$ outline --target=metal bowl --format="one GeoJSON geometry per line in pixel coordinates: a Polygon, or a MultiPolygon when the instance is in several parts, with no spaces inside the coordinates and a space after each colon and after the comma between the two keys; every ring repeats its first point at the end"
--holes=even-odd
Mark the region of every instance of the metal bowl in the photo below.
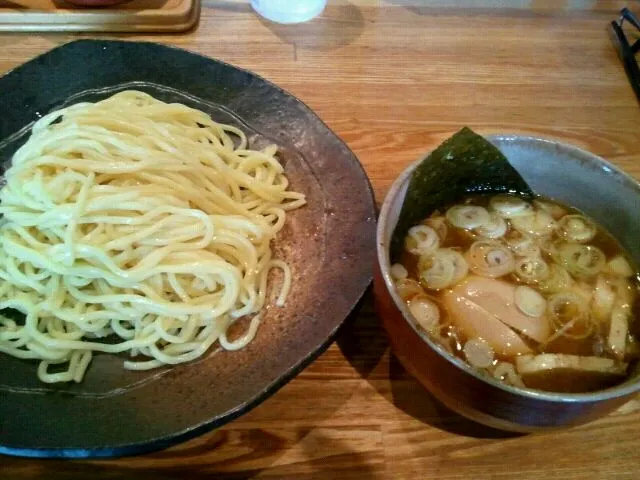
{"type": "MultiPolygon", "coordinates": [[[[389,337],[393,351],[405,368],[419,380],[434,396],[451,409],[479,423],[508,431],[527,432],[578,425],[605,415],[620,406],[640,390],[640,380],[636,373],[620,385],[593,393],[571,394],[546,392],[512,387],[482,375],[433,341],[416,325],[404,303],[395,291],[390,274],[389,246],[412,172],[422,159],[407,168],[393,184],[382,206],[377,229],[377,263],[374,282],[377,308],[389,337]]],[[[640,183],[604,160],[579,148],[555,141],[523,136],[489,136],[489,140],[502,151],[535,192],[573,206],[588,214],[613,234],[629,252],[636,263],[640,262],[640,183]]]]}

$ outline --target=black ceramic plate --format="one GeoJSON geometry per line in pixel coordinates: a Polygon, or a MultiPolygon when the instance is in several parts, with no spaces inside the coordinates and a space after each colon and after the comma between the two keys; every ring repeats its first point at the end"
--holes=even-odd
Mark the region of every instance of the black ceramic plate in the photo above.
{"type": "Polygon", "coordinates": [[[122,369],[122,357],[97,354],[82,384],[43,385],[36,378],[36,364],[0,354],[0,452],[13,455],[82,457],[126,455],[159,449],[194,436],[236,418],[272,394],[325,349],[348,314],[354,309],[370,282],[375,242],[375,215],[373,195],[363,169],[351,151],[308,107],[276,86],[255,75],[226,64],[185,51],[156,44],[86,40],[69,43],[35,59],[0,78],[0,104],[3,110],[0,125],[0,156],[6,166],[16,148],[24,142],[33,121],[53,109],[80,101],[95,101],[130,87],[147,92],[162,100],[181,102],[209,113],[216,121],[234,124],[248,131],[252,147],[276,142],[293,188],[307,194],[308,206],[291,213],[275,245],[279,256],[291,263],[295,282],[285,309],[270,309],[254,341],[245,349],[235,352],[213,350],[207,357],[193,363],[146,372],[130,372],[122,369]]]}

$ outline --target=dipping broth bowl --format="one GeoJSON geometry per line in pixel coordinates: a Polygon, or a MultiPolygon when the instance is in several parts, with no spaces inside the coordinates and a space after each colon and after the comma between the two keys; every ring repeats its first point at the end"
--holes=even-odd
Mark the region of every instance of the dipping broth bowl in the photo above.
{"type": "MultiPolygon", "coordinates": [[[[392,349],[401,364],[434,396],[450,409],[481,424],[508,431],[528,432],[574,426],[604,416],[632,398],[640,389],[640,379],[637,371],[623,383],[609,389],[588,393],[575,394],[557,393],[512,387],[480,373],[460,359],[449,353],[417,326],[406,305],[396,292],[390,271],[389,245],[404,199],[411,174],[422,159],[407,168],[392,185],[381,208],[377,230],[377,258],[374,280],[376,308],[389,337],[392,349]]],[[[532,137],[494,135],[485,137],[500,149],[536,194],[554,199],[583,211],[611,232],[621,243],[636,263],[640,265],[640,184],[631,177],[604,160],[582,149],[555,141],[532,137]]]]}

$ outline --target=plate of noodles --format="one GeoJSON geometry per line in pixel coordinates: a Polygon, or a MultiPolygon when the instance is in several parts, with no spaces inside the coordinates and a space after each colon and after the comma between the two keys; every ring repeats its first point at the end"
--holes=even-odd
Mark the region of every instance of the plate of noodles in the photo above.
{"type": "Polygon", "coordinates": [[[250,72],[182,50],[151,43],[81,40],[57,48],[0,77],[0,100],[5,110],[0,129],[0,156],[3,167],[0,214],[0,454],[82,457],[134,454],[162,448],[228,422],[263,401],[327,348],[340,325],[358,304],[370,282],[375,240],[375,207],[372,191],[363,169],[351,151],[308,107],[276,86],[250,72]]]}

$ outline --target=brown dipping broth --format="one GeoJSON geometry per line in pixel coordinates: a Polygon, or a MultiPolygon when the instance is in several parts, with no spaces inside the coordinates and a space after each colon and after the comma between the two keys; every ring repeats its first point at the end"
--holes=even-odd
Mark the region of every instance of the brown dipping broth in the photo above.
{"type": "MultiPolygon", "coordinates": [[[[495,368],[500,363],[504,372],[504,362],[515,366],[515,357],[496,354],[491,367],[477,369],[481,372],[515,386],[558,392],[587,392],[606,388],[622,382],[627,377],[602,375],[577,371],[556,369],[517,377],[496,373],[495,368]]],[[[606,262],[622,254],[634,271],[634,275],[628,279],[634,299],[623,361],[628,362],[627,372],[632,371],[640,356],[640,348],[637,339],[640,334],[640,324],[637,320],[640,313],[638,270],[620,244],[613,236],[589,217],[576,209],[544,197],[535,198],[571,215],[578,214],[591,220],[596,226],[596,235],[584,245],[596,246],[606,255],[606,262]]],[[[622,360],[607,350],[606,345],[609,328],[608,322],[600,322],[591,333],[582,332],[586,335],[582,339],[579,330],[571,337],[561,335],[552,341],[541,344],[523,335],[522,340],[533,350],[535,355],[545,353],[603,357],[618,361],[622,360]]],[[[437,330],[427,333],[451,353],[468,363],[463,352],[463,347],[468,340],[463,331],[457,327],[442,304],[443,297],[455,284],[439,290],[428,289],[422,281],[422,291],[439,306],[440,318],[437,330]]],[[[444,239],[440,238],[440,248],[451,248],[464,254],[475,241],[484,239],[472,230],[456,227],[446,220],[447,234],[444,239]]],[[[450,207],[457,205],[470,205],[483,207],[489,210],[489,203],[493,195],[474,195],[435,212],[421,223],[427,225],[430,219],[442,218],[450,207]]],[[[419,256],[405,250],[400,262],[408,271],[408,278],[421,282],[418,267],[419,256]]],[[[532,282],[524,283],[514,272],[496,278],[513,285],[526,285],[538,291],[546,300],[550,295],[538,289],[532,282]]],[[[591,278],[581,279],[571,278],[576,282],[580,282],[586,289],[593,289],[597,279],[597,274],[591,278]]],[[[508,226],[506,235],[496,241],[504,244],[504,238],[517,233],[506,218],[508,226]]],[[[547,251],[540,254],[548,264],[557,263],[547,251]]],[[[562,241],[555,229],[550,238],[556,241],[562,241]]],[[[408,303],[415,297],[403,298],[408,303]]]]}

